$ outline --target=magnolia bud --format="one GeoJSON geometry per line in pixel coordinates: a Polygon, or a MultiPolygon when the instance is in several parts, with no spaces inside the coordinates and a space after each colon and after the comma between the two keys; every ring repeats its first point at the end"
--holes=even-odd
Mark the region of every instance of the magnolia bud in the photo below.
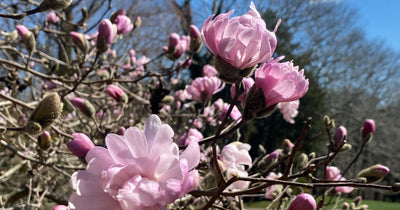
{"type": "Polygon", "coordinates": [[[334,137],[335,148],[340,148],[345,140],[346,140],[347,132],[346,128],[342,126],[339,126],[336,130],[334,137]]]}
{"type": "Polygon", "coordinates": [[[7,132],[7,128],[5,127],[0,127],[0,135],[5,134],[7,132]]]}
{"type": "Polygon", "coordinates": [[[361,203],[362,199],[362,197],[360,196],[358,196],[354,199],[353,203],[357,206],[361,203]]]}
{"type": "Polygon", "coordinates": [[[70,35],[73,41],[77,46],[78,48],[84,52],[87,52],[88,48],[89,48],[87,39],[85,38],[84,34],[83,34],[76,32],[70,32],[70,35]]]}
{"type": "Polygon", "coordinates": [[[67,146],[70,151],[75,155],[80,158],[84,158],[89,151],[95,146],[90,138],[86,135],[82,133],[73,133],[72,136],[73,136],[73,140],[67,143],[67,146]]]}
{"type": "Polygon", "coordinates": [[[342,204],[342,210],[349,210],[350,208],[350,207],[349,203],[345,202],[342,204]]]}
{"type": "Polygon", "coordinates": [[[284,139],[283,143],[282,144],[283,149],[283,153],[287,155],[290,155],[291,152],[293,147],[294,147],[294,144],[288,139],[284,139]]]}
{"type": "Polygon", "coordinates": [[[363,177],[367,179],[367,183],[377,182],[381,180],[384,176],[386,176],[389,172],[390,171],[388,167],[378,164],[365,169],[359,172],[358,177],[363,177]]]}
{"type": "Polygon", "coordinates": [[[124,9],[120,9],[118,10],[114,13],[111,15],[110,20],[112,23],[115,23],[115,18],[116,20],[117,16],[122,15],[126,15],[126,11],[124,9]]]}
{"type": "Polygon", "coordinates": [[[297,162],[297,166],[299,170],[301,170],[307,167],[308,161],[308,156],[304,153],[302,153],[298,158],[297,162]]]}
{"type": "Polygon", "coordinates": [[[164,97],[161,101],[161,102],[165,104],[169,104],[173,102],[174,101],[174,97],[170,95],[168,95],[164,97]]]}
{"type": "Polygon", "coordinates": [[[128,97],[126,93],[120,88],[117,86],[112,84],[108,86],[106,90],[107,95],[108,95],[113,98],[118,102],[127,103],[128,101],[128,97]]]}
{"type": "Polygon", "coordinates": [[[335,124],[334,119],[330,119],[329,116],[325,115],[324,118],[324,122],[326,130],[330,130],[334,128],[335,126],[335,124]]]}
{"type": "Polygon", "coordinates": [[[98,29],[98,33],[96,46],[99,52],[99,53],[103,53],[107,51],[108,51],[109,48],[111,43],[112,43],[115,38],[117,33],[117,29],[115,25],[112,24],[110,20],[106,19],[103,19],[99,25],[98,29]]]}
{"type": "Polygon", "coordinates": [[[28,121],[26,125],[22,128],[22,131],[28,134],[35,135],[37,135],[41,133],[42,131],[42,127],[39,123],[31,121],[28,121]]]}
{"type": "Polygon", "coordinates": [[[308,155],[309,159],[314,159],[316,157],[316,153],[314,152],[312,152],[308,155]]]}
{"type": "Polygon", "coordinates": [[[260,118],[269,116],[272,112],[274,112],[277,106],[277,105],[266,107],[266,104],[263,91],[259,88],[257,88],[254,84],[250,89],[248,93],[246,99],[245,97],[243,116],[243,120],[248,120],[246,121],[256,118],[260,118]]]}
{"type": "Polygon", "coordinates": [[[96,111],[93,105],[87,100],[80,98],[77,97],[70,100],[72,104],[80,110],[86,115],[89,117],[93,117],[96,111]]]}
{"type": "Polygon", "coordinates": [[[56,13],[54,11],[50,11],[47,16],[46,19],[47,22],[51,24],[55,24],[60,20],[56,13]]]}
{"type": "Polygon", "coordinates": [[[347,151],[352,149],[352,145],[350,144],[345,144],[340,148],[340,152],[342,152],[347,151]]]}
{"type": "Polygon", "coordinates": [[[136,17],[136,18],[134,22],[134,29],[139,28],[141,25],[142,21],[140,16],[136,17]]]}
{"type": "Polygon", "coordinates": [[[316,202],[314,198],[309,194],[305,193],[298,195],[292,202],[289,207],[289,210],[315,210],[316,208],[316,202]]]}
{"type": "Polygon", "coordinates": [[[117,133],[119,135],[124,135],[126,129],[124,129],[126,128],[122,126],[118,128],[117,133]]]}
{"type": "Polygon", "coordinates": [[[363,127],[361,130],[361,135],[363,144],[364,143],[369,142],[373,137],[373,135],[375,131],[375,124],[374,120],[370,119],[366,119],[364,122],[363,127]]]}
{"type": "Polygon", "coordinates": [[[392,186],[391,190],[393,190],[391,191],[398,193],[396,192],[400,192],[400,183],[394,183],[392,186]]]}
{"type": "Polygon", "coordinates": [[[72,0],[44,0],[44,3],[48,4],[49,8],[53,10],[57,10],[66,8],[71,4],[72,0]]]}
{"type": "Polygon", "coordinates": [[[266,170],[271,166],[276,163],[279,157],[279,151],[274,151],[266,156],[265,155],[257,165],[258,169],[261,170],[266,170]]]}
{"type": "MultiPolygon", "coordinates": [[[[41,129],[47,129],[54,121],[60,117],[63,107],[63,105],[58,94],[54,92],[47,94],[44,99],[40,102],[36,109],[34,110],[29,119],[29,121],[37,122],[41,127],[41,129]]],[[[38,126],[33,126],[36,127],[38,126]]]]}
{"type": "Polygon", "coordinates": [[[30,54],[31,54],[35,51],[36,47],[36,41],[33,33],[26,28],[25,26],[21,25],[17,25],[16,28],[18,32],[19,35],[24,43],[25,47],[30,54]]]}
{"type": "Polygon", "coordinates": [[[195,25],[191,25],[190,28],[190,46],[189,48],[191,52],[195,53],[199,51],[202,45],[202,40],[201,35],[199,30],[195,25]]]}
{"type": "Polygon", "coordinates": [[[52,142],[52,139],[50,133],[47,131],[43,131],[43,132],[38,138],[39,147],[43,149],[48,149],[50,146],[52,142]]]}

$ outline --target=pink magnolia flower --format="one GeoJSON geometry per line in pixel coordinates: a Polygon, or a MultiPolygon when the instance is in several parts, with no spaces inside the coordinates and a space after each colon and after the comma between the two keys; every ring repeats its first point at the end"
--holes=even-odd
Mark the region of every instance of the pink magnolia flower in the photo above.
{"type": "Polygon", "coordinates": [[[134,26],[131,21],[131,19],[124,14],[122,15],[117,15],[115,19],[114,19],[112,23],[114,23],[117,27],[117,33],[120,34],[124,34],[129,32],[132,31],[132,30],[134,26]]]}
{"type": "MultiPolygon", "coordinates": [[[[252,162],[251,156],[249,155],[249,151],[251,147],[249,144],[238,142],[233,142],[224,146],[218,158],[223,164],[226,169],[229,179],[235,174],[242,177],[247,177],[248,175],[247,171],[245,170],[245,166],[251,166],[252,162]]],[[[247,188],[249,183],[245,181],[237,181],[230,185],[226,190],[239,190],[247,188]]]]}
{"type": "Polygon", "coordinates": [[[250,9],[247,14],[229,19],[233,12],[233,10],[223,14],[219,15],[214,18],[214,15],[210,16],[204,23],[201,30],[202,36],[205,44],[214,54],[233,66],[239,69],[243,69],[251,67],[259,63],[264,63],[270,59],[276,47],[277,42],[275,33],[267,30],[265,22],[261,17],[253,2],[250,3],[250,9]]]}
{"type": "Polygon", "coordinates": [[[47,22],[52,24],[56,24],[60,19],[59,18],[54,11],[50,11],[47,16],[47,22]]]}
{"type": "Polygon", "coordinates": [[[209,99],[216,93],[222,90],[225,86],[225,85],[221,80],[216,77],[199,77],[192,81],[191,85],[187,86],[186,87],[186,92],[190,95],[192,99],[197,100],[203,102],[209,99]]]}
{"type": "Polygon", "coordinates": [[[296,101],[285,102],[279,103],[277,107],[278,108],[279,108],[281,113],[282,113],[284,120],[288,122],[289,123],[293,124],[295,123],[294,119],[298,114],[298,110],[300,102],[299,100],[294,100],[296,101]]]}
{"type": "Polygon", "coordinates": [[[340,169],[334,166],[327,166],[326,169],[326,174],[325,179],[335,181],[333,180],[337,180],[339,179],[341,175],[340,173],[341,173],[340,169]]]}
{"type": "Polygon", "coordinates": [[[73,136],[73,140],[67,143],[67,146],[70,151],[76,156],[80,158],[84,158],[89,151],[95,147],[95,146],[90,138],[86,135],[82,133],[73,133],[72,136],[73,136]]]}
{"type": "Polygon", "coordinates": [[[187,145],[193,140],[199,141],[199,140],[203,139],[203,136],[201,132],[196,129],[192,128],[190,129],[189,130],[188,135],[185,133],[179,137],[178,141],[178,145],[187,145]]]}
{"type": "Polygon", "coordinates": [[[293,62],[288,62],[278,63],[284,57],[280,57],[265,64],[263,64],[256,70],[255,75],[255,87],[261,89],[263,93],[265,102],[265,107],[269,107],[277,104],[281,102],[287,102],[296,100],[304,96],[308,89],[309,82],[304,76],[304,70],[298,70],[298,66],[293,66],[293,62]]]}
{"type": "Polygon", "coordinates": [[[106,94],[113,98],[118,102],[120,102],[127,103],[128,99],[127,95],[122,89],[115,85],[111,84],[106,89],[106,94]]]}
{"type": "MultiPolygon", "coordinates": [[[[277,43],[275,32],[271,32],[267,30],[265,21],[262,19],[253,2],[251,2],[249,12],[241,16],[237,16],[230,19],[228,18],[233,14],[233,10],[215,17],[212,14],[204,23],[201,30],[202,37],[205,44],[208,48],[216,57],[216,69],[220,72],[221,76],[225,77],[233,83],[238,79],[226,74],[242,74],[237,71],[243,71],[248,68],[251,68],[260,63],[267,62],[271,57],[276,47],[277,43]],[[226,64],[237,69],[233,72],[231,68],[227,70],[226,68],[226,64]]],[[[240,76],[246,76],[252,72],[250,71],[240,76]]]]}
{"type": "MultiPolygon", "coordinates": [[[[347,180],[343,177],[340,177],[343,175],[339,174],[342,172],[337,167],[333,166],[327,166],[326,169],[326,174],[325,179],[333,181],[343,181],[347,180]]],[[[353,191],[354,189],[353,187],[343,186],[337,186],[339,187],[335,187],[335,191],[345,193],[349,193],[353,191]]]]}
{"type": "Polygon", "coordinates": [[[207,76],[209,77],[216,76],[218,72],[216,70],[213,66],[206,64],[208,65],[204,65],[203,68],[203,76],[207,76]]]}
{"type": "MultiPolygon", "coordinates": [[[[354,189],[353,187],[345,186],[337,186],[339,187],[335,187],[335,191],[337,192],[346,193],[351,193],[354,189]]],[[[347,180],[343,177],[342,177],[338,180],[342,181],[346,181],[347,180]]]]}
{"type": "Polygon", "coordinates": [[[194,169],[199,162],[200,156],[200,149],[197,141],[192,141],[180,155],[178,147],[173,141],[174,132],[170,126],[162,123],[160,119],[155,115],[151,115],[147,120],[144,126],[144,132],[136,127],[130,127],[125,132],[123,137],[115,134],[108,134],[105,140],[106,144],[106,148],[100,147],[96,147],[89,151],[85,158],[88,163],[87,169],[75,173],[71,179],[71,184],[77,191],[70,197],[69,204],[69,209],[102,210],[111,209],[115,210],[146,209],[165,209],[165,205],[171,203],[196,187],[199,180],[199,176],[198,171],[194,169]]]}
{"type": "Polygon", "coordinates": [[[316,202],[312,195],[305,193],[301,193],[303,194],[298,195],[292,202],[289,207],[289,210],[315,210],[316,208],[316,202]]]}

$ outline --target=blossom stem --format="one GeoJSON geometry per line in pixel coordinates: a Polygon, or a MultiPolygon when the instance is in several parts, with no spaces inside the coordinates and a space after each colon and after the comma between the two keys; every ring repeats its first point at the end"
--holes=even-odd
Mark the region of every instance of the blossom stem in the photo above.
{"type": "Polygon", "coordinates": [[[300,135],[297,140],[295,145],[293,148],[289,158],[287,166],[283,175],[282,176],[283,179],[286,179],[291,171],[294,158],[295,154],[299,149],[301,147],[301,143],[305,136],[307,134],[311,127],[310,125],[311,121],[311,118],[308,118],[304,125],[300,135]]]}
{"type": "Polygon", "coordinates": [[[232,111],[238,100],[238,99],[241,94],[240,88],[240,84],[242,80],[241,78],[240,80],[235,83],[235,95],[226,114],[225,114],[224,118],[217,131],[215,135],[215,136],[219,136],[223,129],[225,125],[228,121],[228,119],[232,111]]]}
{"type": "Polygon", "coordinates": [[[353,164],[354,164],[359,157],[363,151],[366,144],[366,142],[363,142],[359,151],[355,157],[349,164],[345,169],[341,175],[341,177],[340,178],[345,176],[345,175],[353,164]]]}

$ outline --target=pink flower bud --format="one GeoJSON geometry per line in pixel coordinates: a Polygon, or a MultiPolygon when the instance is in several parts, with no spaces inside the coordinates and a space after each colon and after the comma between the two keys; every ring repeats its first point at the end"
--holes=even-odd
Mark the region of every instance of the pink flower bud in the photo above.
{"type": "Polygon", "coordinates": [[[75,44],[77,45],[79,49],[80,49],[84,52],[86,52],[88,49],[88,43],[87,39],[86,39],[84,34],[72,31],[71,33],[70,31],[70,36],[75,44]]]}
{"type": "Polygon", "coordinates": [[[363,170],[359,172],[358,177],[363,177],[367,179],[367,183],[376,182],[380,181],[380,180],[388,174],[390,170],[388,167],[378,164],[373,166],[372,166],[363,170]]]}
{"type": "Polygon", "coordinates": [[[110,44],[112,43],[115,38],[117,34],[117,30],[116,26],[112,24],[110,20],[106,19],[105,19],[100,22],[98,29],[98,33],[96,46],[100,53],[106,52],[109,48],[110,44]]]}
{"type": "Polygon", "coordinates": [[[168,40],[168,51],[166,52],[170,53],[174,53],[175,52],[180,40],[180,38],[178,34],[176,33],[171,33],[168,40]]]}
{"type": "Polygon", "coordinates": [[[31,35],[32,35],[32,32],[27,28],[23,25],[17,25],[16,28],[17,31],[19,36],[20,36],[23,42],[31,35]]]}
{"type": "Polygon", "coordinates": [[[80,158],[84,158],[89,151],[95,146],[90,138],[86,135],[82,133],[73,133],[72,136],[73,136],[73,140],[67,143],[67,146],[70,151],[76,156],[80,158]]]}
{"type": "Polygon", "coordinates": [[[19,35],[24,43],[25,47],[30,54],[31,54],[35,51],[36,47],[36,42],[35,37],[31,31],[24,26],[22,25],[18,25],[17,24],[16,29],[19,35]]]}
{"type": "Polygon", "coordinates": [[[364,122],[362,130],[362,142],[367,142],[371,140],[375,131],[375,123],[373,119],[366,119],[364,122]]]}
{"type": "Polygon", "coordinates": [[[190,28],[190,32],[189,30],[190,36],[190,38],[193,39],[201,38],[201,35],[199,30],[195,25],[191,25],[190,28]]]}
{"type": "Polygon", "coordinates": [[[68,210],[68,207],[64,205],[58,205],[54,207],[53,210],[68,210]]]}
{"type": "Polygon", "coordinates": [[[81,98],[76,97],[72,99],[70,99],[71,103],[86,115],[89,117],[93,117],[96,111],[94,107],[90,102],[86,100],[81,98]]]}
{"type": "Polygon", "coordinates": [[[190,32],[189,30],[190,36],[190,48],[189,48],[191,52],[198,52],[200,49],[202,45],[202,40],[201,35],[199,30],[195,25],[191,25],[190,28],[190,32]]]}
{"type": "Polygon", "coordinates": [[[56,24],[60,19],[59,18],[54,11],[50,11],[47,16],[47,22],[52,24],[56,24]]]}
{"type": "Polygon", "coordinates": [[[98,30],[99,34],[98,35],[98,40],[99,38],[103,38],[105,39],[107,44],[111,44],[114,39],[116,35],[116,31],[113,25],[110,20],[106,19],[104,19],[99,25],[98,30]]]}
{"type": "Polygon", "coordinates": [[[315,210],[316,208],[316,202],[312,195],[305,193],[301,193],[303,194],[298,195],[292,202],[289,207],[289,210],[315,210]]]}
{"type": "Polygon", "coordinates": [[[120,126],[117,131],[117,134],[120,135],[124,135],[125,131],[126,131],[125,127],[121,126],[120,126]]]}
{"type": "Polygon", "coordinates": [[[132,23],[131,24],[131,19],[125,15],[118,15],[113,22],[117,27],[117,33],[120,34],[124,34],[129,32],[132,31],[133,27],[134,27],[132,23]]]}
{"type": "Polygon", "coordinates": [[[345,127],[341,126],[339,126],[336,130],[334,138],[335,144],[337,147],[341,146],[343,142],[346,138],[347,134],[347,131],[345,127]]]}
{"type": "Polygon", "coordinates": [[[122,89],[115,85],[112,85],[112,84],[108,86],[106,90],[107,95],[108,95],[113,98],[118,102],[120,102],[127,103],[128,99],[127,95],[126,94],[122,89]]]}
{"type": "Polygon", "coordinates": [[[52,141],[52,139],[50,133],[47,131],[43,131],[43,133],[39,136],[38,140],[39,146],[40,148],[45,149],[49,148],[52,141]]]}

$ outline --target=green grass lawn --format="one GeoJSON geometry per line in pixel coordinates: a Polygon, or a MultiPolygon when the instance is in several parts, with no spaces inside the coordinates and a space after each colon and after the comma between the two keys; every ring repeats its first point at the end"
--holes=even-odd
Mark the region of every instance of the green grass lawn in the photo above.
{"type": "MultiPolygon", "coordinates": [[[[367,204],[371,210],[400,210],[400,202],[388,202],[369,200],[362,200],[361,204],[367,204]]],[[[254,208],[266,208],[270,202],[268,201],[258,201],[250,203],[245,203],[246,208],[247,207],[254,208]]],[[[350,198],[340,198],[340,201],[338,206],[336,206],[340,209],[343,203],[346,202],[350,203],[354,200],[350,198]]],[[[331,204],[330,206],[329,204],[327,209],[332,209],[334,205],[335,204],[331,204]]],[[[328,202],[329,198],[328,196],[327,200],[328,202]]]]}

